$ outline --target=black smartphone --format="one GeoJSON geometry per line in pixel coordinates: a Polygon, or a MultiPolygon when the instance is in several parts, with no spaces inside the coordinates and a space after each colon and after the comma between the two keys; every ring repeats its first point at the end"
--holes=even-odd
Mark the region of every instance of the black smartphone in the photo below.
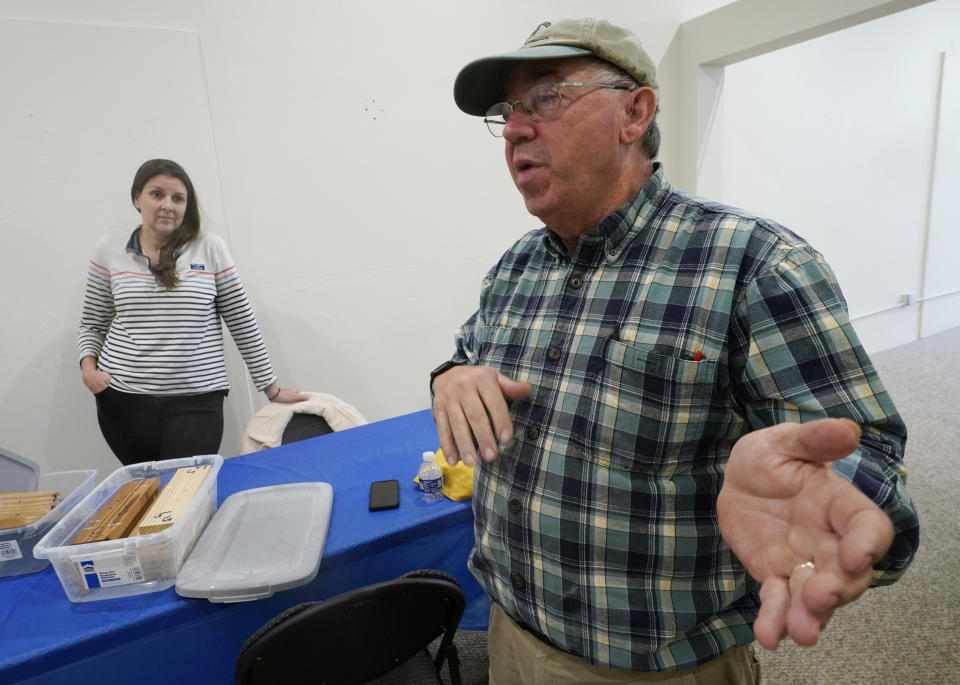
{"type": "Polygon", "coordinates": [[[397,479],[372,482],[370,486],[369,507],[370,511],[376,511],[395,508],[399,507],[399,484],[397,479]]]}

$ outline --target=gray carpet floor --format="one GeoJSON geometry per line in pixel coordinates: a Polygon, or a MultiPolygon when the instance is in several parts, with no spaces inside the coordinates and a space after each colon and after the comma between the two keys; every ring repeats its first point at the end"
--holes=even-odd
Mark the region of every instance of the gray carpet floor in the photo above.
{"type": "MultiPolygon", "coordinates": [[[[869,590],[859,601],[837,612],[816,648],[801,648],[787,641],[775,653],[757,648],[765,685],[934,685],[960,683],[960,487],[960,327],[871,356],[882,378],[909,429],[905,459],[908,470],[908,489],[921,517],[921,544],[918,556],[903,578],[892,586],[869,590]]],[[[484,685],[487,681],[486,632],[460,630],[456,636],[464,685],[484,685]]]]}

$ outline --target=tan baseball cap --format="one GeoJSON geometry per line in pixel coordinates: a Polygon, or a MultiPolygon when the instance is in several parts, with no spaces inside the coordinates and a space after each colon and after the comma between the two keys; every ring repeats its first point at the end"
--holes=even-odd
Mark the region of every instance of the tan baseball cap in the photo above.
{"type": "Polygon", "coordinates": [[[657,89],[655,66],[638,39],[632,32],[598,18],[581,18],[542,22],[516,51],[475,60],[464,67],[457,76],[454,87],[455,102],[461,110],[472,115],[483,116],[491,105],[503,100],[505,81],[511,67],[519,61],[580,57],[592,55],[611,63],[624,70],[641,85],[657,89]]]}

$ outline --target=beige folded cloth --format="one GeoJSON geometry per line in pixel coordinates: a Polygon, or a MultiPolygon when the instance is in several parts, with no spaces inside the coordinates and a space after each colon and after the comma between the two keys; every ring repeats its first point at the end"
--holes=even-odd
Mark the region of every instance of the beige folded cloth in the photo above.
{"type": "Polygon", "coordinates": [[[334,396],[320,393],[304,392],[310,399],[301,402],[293,403],[284,403],[270,402],[248,420],[241,446],[241,454],[246,454],[280,445],[284,430],[294,413],[312,414],[322,416],[334,432],[369,423],[353,406],[334,396]]]}

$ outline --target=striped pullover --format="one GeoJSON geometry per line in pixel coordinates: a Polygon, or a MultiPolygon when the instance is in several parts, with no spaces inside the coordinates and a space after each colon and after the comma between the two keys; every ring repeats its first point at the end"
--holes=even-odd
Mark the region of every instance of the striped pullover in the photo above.
{"type": "Polygon", "coordinates": [[[112,375],[111,387],[122,392],[158,395],[186,395],[229,389],[220,319],[225,322],[259,391],[276,380],[253,310],[224,239],[204,232],[180,251],[175,262],[179,281],[171,290],[160,285],[150,270],[139,241],[139,229],[134,230],[121,250],[126,235],[111,235],[100,240],[90,261],[78,338],[79,359],[90,355],[98,359],[98,368],[112,375]]]}

